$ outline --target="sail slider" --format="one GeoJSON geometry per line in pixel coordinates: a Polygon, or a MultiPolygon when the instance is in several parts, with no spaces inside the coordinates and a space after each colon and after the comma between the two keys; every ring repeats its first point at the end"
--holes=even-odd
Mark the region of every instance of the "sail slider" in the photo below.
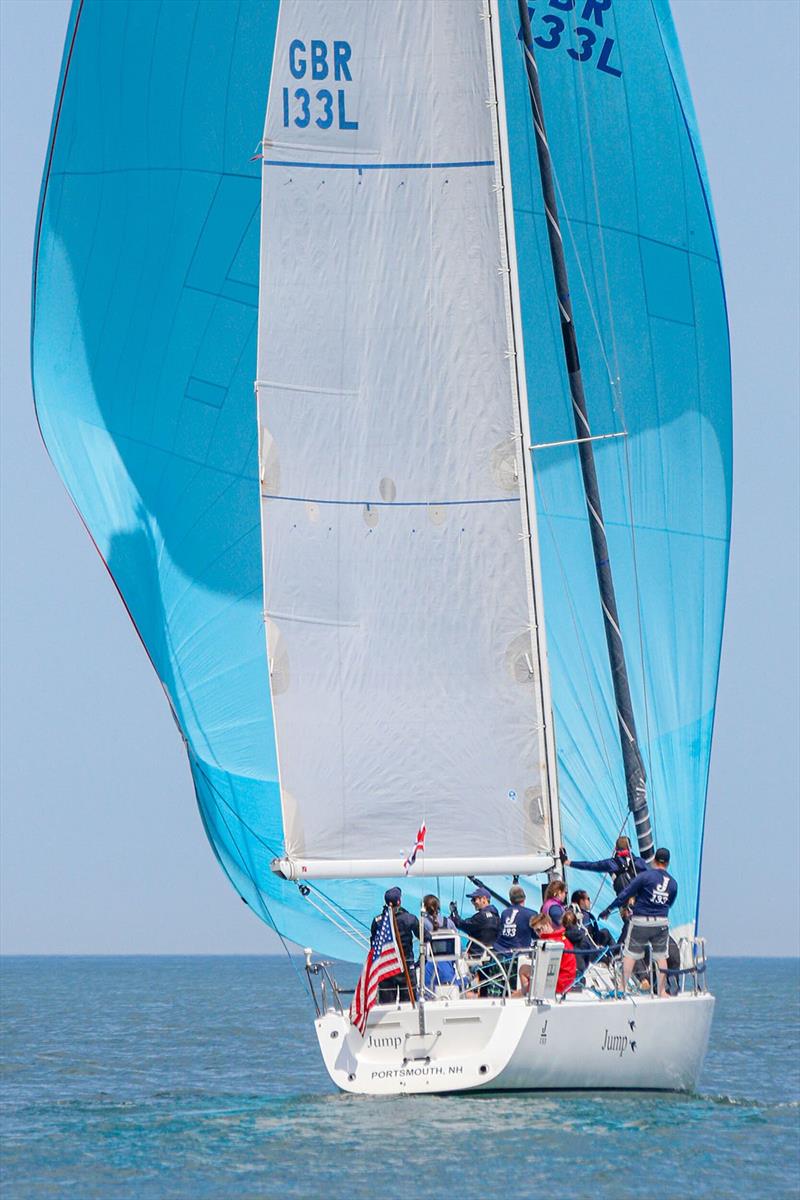
{"type": "Polygon", "coordinates": [[[593,435],[585,437],[561,440],[544,443],[533,444],[528,447],[532,451],[539,450],[596,441],[614,439],[628,436],[626,431],[599,435],[593,435]]]}

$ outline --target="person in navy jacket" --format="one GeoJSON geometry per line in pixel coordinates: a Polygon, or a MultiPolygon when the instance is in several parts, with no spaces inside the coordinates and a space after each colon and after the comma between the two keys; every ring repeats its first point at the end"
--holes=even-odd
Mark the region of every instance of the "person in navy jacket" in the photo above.
{"type": "Polygon", "coordinates": [[[499,915],[491,900],[491,895],[486,888],[478,887],[467,896],[473,903],[476,912],[469,918],[461,918],[454,902],[450,903],[450,914],[455,926],[469,936],[468,953],[474,955],[481,955],[485,949],[492,949],[498,934],[500,925],[499,915]]]}
{"type": "Polygon", "coordinates": [[[636,965],[644,956],[649,946],[659,971],[659,995],[667,995],[666,970],[669,945],[669,928],[668,913],[677,896],[677,883],[668,872],[670,853],[666,848],[658,848],[655,854],[653,866],[641,872],[619,893],[611,904],[600,913],[600,920],[607,919],[612,909],[624,906],[633,899],[633,911],[626,931],[623,952],[623,976],[626,987],[636,965]]]}
{"type": "MultiPolygon", "coordinates": [[[[393,909],[396,932],[410,976],[412,974],[415,960],[413,949],[413,937],[419,939],[424,935],[417,917],[405,910],[401,905],[402,893],[400,887],[391,887],[384,894],[385,904],[393,909]]],[[[405,972],[401,971],[380,981],[378,987],[378,1003],[394,1003],[397,998],[401,1002],[408,1002],[410,998],[405,972]]],[[[372,921],[370,933],[371,941],[375,938],[383,918],[383,909],[372,921]]]]}
{"type": "Polygon", "coordinates": [[[580,923],[587,933],[596,947],[608,947],[615,943],[610,931],[599,925],[597,919],[591,911],[591,899],[588,892],[582,889],[578,889],[571,894],[571,905],[580,923]]]}
{"type": "Polygon", "coordinates": [[[591,861],[582,861],[570,860],[562,846],[560,853],[563,864],[581,870],[611,874],[614,891],[617,895],[630,883],[637,873],[648,869],[648,863],[642,858],[631,853],[629,837],[621,836],[616,839],[614,855],[606,859],[591,861]]]}
{"type": "Polygon", "coordinates": [[[499,934],[494,942],[494,952],[500,955],[511,954],[517,950],[529,949],[532,943],[530,920],[535,915],[535,911],[525,906],[526,894],[522,887],[515,883],[508,892],[510,903],[500,914],[499,934]]]}

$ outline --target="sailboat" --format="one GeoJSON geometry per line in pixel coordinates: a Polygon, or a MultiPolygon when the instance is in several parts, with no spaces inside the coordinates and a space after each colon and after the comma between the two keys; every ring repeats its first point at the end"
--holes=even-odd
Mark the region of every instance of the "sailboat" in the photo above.
{"type": "Polygon", "coordinates": [[[504,0],[312,0],[150,9],[77,0],[71,17],[41,197],[34,261],[33,371],[42,436],[140,632],[187,747],[200,813],[217,858],[244,901],[280,935],[304,947],[323,1061],[339,1089],[370,1094],[537,1088],[693,1088],[703,1060],[713,1011],[697,924],[702,833],[725,592],[730,506],[730,388],[724,294],[708,186],[691,101],[668,8],[662,0],[550,0],[533,6],[504,0]],[[670,846],[679,890],[672,925],[683,955],[677,995],[662,999],[595,975],[584,989],[555,994],[559,951],[534,947],[526,988],[490,950],[477,967],[454,937],[445,951],[464,986],[425,986],[426,945],[411,998],[373,1006],[362,1032],[352,1020],[331,957],[362,961],[385,888],[402,881],[409,909],[427,892],[459,900],[471,876],[503,892],[514,877],[533,889],[562,872],[561,845],[586,858],[601,858],[625,831],[649,860],[657,842],[670,846]],[[407,851],[421,828],[426,832],[413,864],[407,851]]]}

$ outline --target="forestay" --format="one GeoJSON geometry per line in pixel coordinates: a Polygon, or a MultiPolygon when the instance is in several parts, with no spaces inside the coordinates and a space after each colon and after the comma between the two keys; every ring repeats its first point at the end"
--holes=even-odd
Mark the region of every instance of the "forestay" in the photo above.
{"type": "Polygon", "coordinates": [[[542,648],[536,641],[535,559],[530,540],[524,396],[516,376],[507,237],[502,207],[494,71],[487,7],[478,2],[309,4],[288,0],[281,5],[263,145],[262,236],[257,380],[267,636],[288,871],[311,875],[380,875],[397,869],[422,817],[429,830],[417,871],[441,874],[469,869],[541,871],[553,850],[545,723],[549,718],[542,648]]]}

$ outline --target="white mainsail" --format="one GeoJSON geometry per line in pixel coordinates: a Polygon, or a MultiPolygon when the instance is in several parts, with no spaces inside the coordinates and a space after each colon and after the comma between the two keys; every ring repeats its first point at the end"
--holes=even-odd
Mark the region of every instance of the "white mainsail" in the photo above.
{"type": "Polygon", "coordinates": [[[555,777],[544,649],[539,641],[524,408],[517,381],[507,220],[503,210],[493,55],[487,33],[488,5],[460,0],[384,0],[379,4],[282,0],[264,137],[258,377],[265,613],[286,849],[282,869],[292,875],[363,876],[396,873],[421,818],[427,822],[427,843],[414,872],[537,871],[551,865],[554,846],[555,777]]]}

